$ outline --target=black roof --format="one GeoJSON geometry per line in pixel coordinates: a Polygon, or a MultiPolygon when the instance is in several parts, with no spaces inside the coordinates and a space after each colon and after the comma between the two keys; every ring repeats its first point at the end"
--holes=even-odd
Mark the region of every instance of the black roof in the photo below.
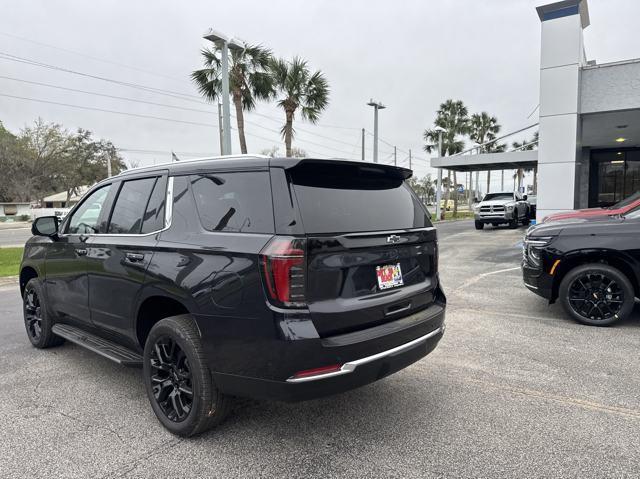
{"type": "MultiPolygon", "coordinates": [[[[325,159],[303,158],[274,158],[256,155],[242,155],[237,156],[205,158],[166,163],[147,167],[135,168],[121,172],[117,177],[138,176],[147,175],[159,172],[167,171],[171,174],[187,174],[214,170],[265,169],[271,167],[292,168],[303,162],[350,163],[348,164],[363,165],[363,162],[336,158],[325,159]]],[[[367,163],[367,167],[375,167],[399,173],[406,178],[410,177],[412,173],[410,169],[389,165],[367,163]]]]}

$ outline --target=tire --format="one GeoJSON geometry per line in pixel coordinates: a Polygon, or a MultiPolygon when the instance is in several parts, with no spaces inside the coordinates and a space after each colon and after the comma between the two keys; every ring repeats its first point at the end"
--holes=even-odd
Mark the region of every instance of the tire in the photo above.
{"type": "Polygon", "coordinates": [[[518,227],[519,221],[517,215],[517,213],[515,213],[515,215],[513,219],[508,222],[509,226],[511,229],[515,229],[518,227]]]}
{"type": "Polygon", "coordinates": [[[25,285],[23,297],[23,314],[26,332],[31,343],[35,348],[43,349],[59,345],[63,343],[64,339],[52,333],[53,319],[46,306],[46,301],[43,289],[38,278],[33,278],[25,285]]]}
{"type": "Polygon", "coordinates": [[[172,434],[187,437],[199,434],[221,423],[225,418],[231,406],[230,398],[218,391],[213,383],[211,372],[207,364],[197,328],[189,315],[180,315],[163,319],[153,326],[145,343],[143,358],[143,375],[147,394],[153,410],[159,420],[172,434]]]}
{"type": "Polygon", "coordinates": [[[484,223],[476,220],[475,223],[475,229],[478,230],[482,230],[484,227],[484,223]]]}
{"type": "Polygon", "coordinates": [[[635,297],[634,289],[628,278],[621,271],[607,264],[595,263],[576,267],[567,273],[560,284],[559,297],[564,310],[575,320],[583,324],[595,326],[608,326],[629,316],[634,307],[635,297]],[[605,306],[605,302],[610,302],[609,306],[605,306]],[[587,309],[592,309],[591,314],[587,309]],[[598,301],[592,301],[592,297],[598,301]],[[584,299],[579,298],[584,295],[584,299]],[[591,308],[595,304],[595,309],[591,308]]]}

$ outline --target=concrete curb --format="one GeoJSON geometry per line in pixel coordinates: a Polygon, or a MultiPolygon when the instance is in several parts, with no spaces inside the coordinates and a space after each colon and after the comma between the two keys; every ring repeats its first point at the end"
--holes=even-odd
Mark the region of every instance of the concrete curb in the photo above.
{"type": "Polygon", "coordinates": [[[12,276],[0,277],[0,287],[5,286],[18,284],[19,280],[19,276],[15,275],[17,276],[12,276]]]}
{"type": "Polygon", "coordinates": [[[434,221],[433,224],[435,225],[452,222],[467,221],[471,221],[475,219],[473,218],[455,218],[457,219],[453,219],[434,221]]]}

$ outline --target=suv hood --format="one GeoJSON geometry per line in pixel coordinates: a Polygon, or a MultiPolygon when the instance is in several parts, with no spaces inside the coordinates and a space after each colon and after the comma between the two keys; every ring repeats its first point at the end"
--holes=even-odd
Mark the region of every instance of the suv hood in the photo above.
{"type": "Polygon", "coordinates": [[[616,210],[611,210],[604,208],[587,208],[589,209],[572,210],[556,213],[547,216],[543,219],[543,223],[555,221],[564,220],[570,218],[578,218],[598,216],[608,216],[616,214],[616,210]]]}
{"type": "Polygon", "coordinates": [[[511,203],[515,203],[515,200],[512,199],[508,200],[504,199],[506,200],[493,200],[483,201],[477,204],[477,206],[493,206],[491,205],[503,206],[511,203]]]}
{"type": "Polygon", "coordinates": [[[527,236],[556,236],[562,234],[583,234],[606,231],[609,228],[614,228],[618,225],[624,222],[624,217],[618,216],[592,216],[590,217],[572,217],[546,223],[541,223],[531,226],[527,231],[527,236]]]}

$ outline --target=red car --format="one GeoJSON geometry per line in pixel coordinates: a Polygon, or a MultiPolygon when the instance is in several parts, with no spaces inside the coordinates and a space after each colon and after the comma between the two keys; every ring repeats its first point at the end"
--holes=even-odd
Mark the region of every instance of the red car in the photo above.
{"type": "Polygon", "coordinates": [[[546,216],[542,221],[544,223],[572,218],[589,218],[607,216],[614,216],[623,215],[636,208],[640,207],[640,191],[637,192],[621,201],[609,207],[603,207],[566,211],[546,216]]]}

